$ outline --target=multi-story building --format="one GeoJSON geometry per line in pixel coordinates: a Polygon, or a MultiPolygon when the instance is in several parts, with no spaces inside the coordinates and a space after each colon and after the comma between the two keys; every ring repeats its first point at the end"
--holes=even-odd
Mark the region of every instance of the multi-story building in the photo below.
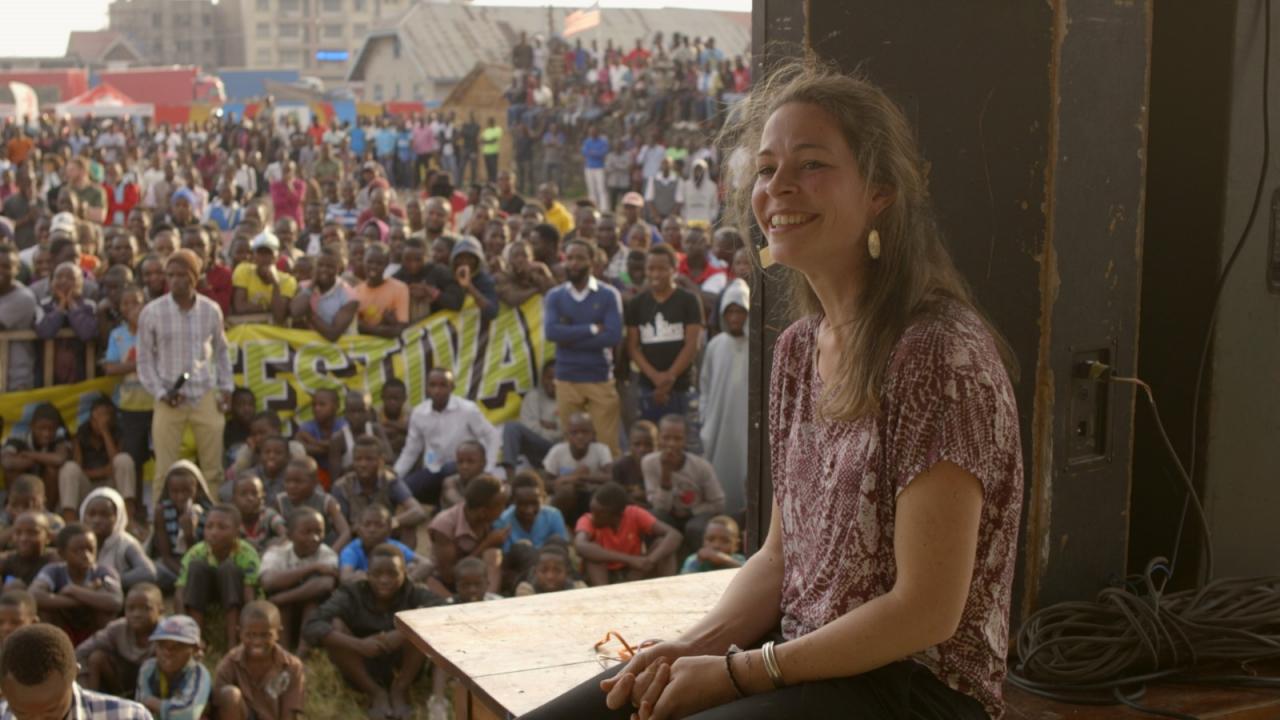
{"type": "Polygon", "coordinates": [[[413,4],[413,0],[222,0],[221,5],[237,5],[244,45],[244,66],[253,69],[297,69],[303,76],[314,76],[331,84],[345,81],[352,62],[374,24],[399,16],[413,4]]]}
{"type": "Polygon", "coordinates": [[[159,65],[173,64],[196,65],[208,70],[243,64],[239,27],[229,27],[224,21],[226,10],[223,5],[233,4],[235,0],[226,0],[220,5],[210,0],[114,0],[109,7],[109,28],[125,36],[143,56],[146,62],[159,65]]]}

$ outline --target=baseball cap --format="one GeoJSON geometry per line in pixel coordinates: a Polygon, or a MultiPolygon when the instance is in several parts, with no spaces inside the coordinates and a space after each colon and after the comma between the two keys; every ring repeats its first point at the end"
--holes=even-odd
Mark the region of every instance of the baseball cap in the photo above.
{"type": "Polygon", "coordinates": [[[362,166],[362,170],[368,170],[372,171],[377,172],[380,168],[379,164],[375,161],[370,160],[365,162],[362,166]]]}
{"type": "Polygon", "coordinates": [[[152,642],[167,640],[198,646],[202,645],[200,628],[194,619],[186,615],[170,615],[160,620],[149,639],[152,642]]]}
{"type": "Polygon", "coordinates": [[[252,250],[256,250],[265,248],[277,252],[280,250],[280,244],[278,238],[270,231],[265,230],[251,240],[250,245],[252,250]]]}
{"type": "Polygon", "coordinates": [[[50,233],[61,231],[69,233],[74,237],[77,230],[77,222],[75,216],[69,212],[59,212],[52,218],[50,226],[50,233]]]}
{"type": "Polygon", "coordinates": [[[645,204],[644,197],[637,192],[632,191],[625,194],[622,199],[622,204],[625,206],[630,206],[643,207],[645,204]]]}

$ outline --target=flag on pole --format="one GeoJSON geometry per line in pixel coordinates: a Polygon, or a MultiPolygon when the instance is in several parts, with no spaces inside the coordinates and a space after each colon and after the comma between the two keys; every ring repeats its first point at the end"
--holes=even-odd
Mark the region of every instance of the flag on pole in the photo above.
{"type": "Polygon", "coordinates": [[[33,124],[37,122],[39,117],[39,104],[37,95],[33,88],[26,84],[18,82],[9,82],[8,87],[15,100],[15,115],[19,121],[33,124]]]}
{"type": "Polygon", "coordinates": [[[598,26],[601,21],[599,3],[597,2],[588,8],[575,11],[566,16],[563,34],[566,38],[578,33],[598,26]]]}

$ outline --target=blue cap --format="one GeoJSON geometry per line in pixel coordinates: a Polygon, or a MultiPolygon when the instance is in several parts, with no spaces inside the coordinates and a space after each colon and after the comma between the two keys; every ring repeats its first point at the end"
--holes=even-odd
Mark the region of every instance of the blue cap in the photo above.
{"type": "Polygon", "coordinates": [[[152,642],[163,640],[168,640],[198,646],[202,645],[200,627],[192,617],[185,615],[170,615],[160,620],[149,639],[152,642]]]}

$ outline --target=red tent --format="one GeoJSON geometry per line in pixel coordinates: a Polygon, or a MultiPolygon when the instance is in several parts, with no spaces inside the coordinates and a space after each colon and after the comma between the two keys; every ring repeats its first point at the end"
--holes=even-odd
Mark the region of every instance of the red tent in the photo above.
{"type": "Polygon", "coordinates": [[[146,103],[138,103],[108,83],[103,83],[82,94],[56,106],[56,114],[77,117],[89,115],[96,117],[152,117],[155,112],[154,104],[146,103]]]}

